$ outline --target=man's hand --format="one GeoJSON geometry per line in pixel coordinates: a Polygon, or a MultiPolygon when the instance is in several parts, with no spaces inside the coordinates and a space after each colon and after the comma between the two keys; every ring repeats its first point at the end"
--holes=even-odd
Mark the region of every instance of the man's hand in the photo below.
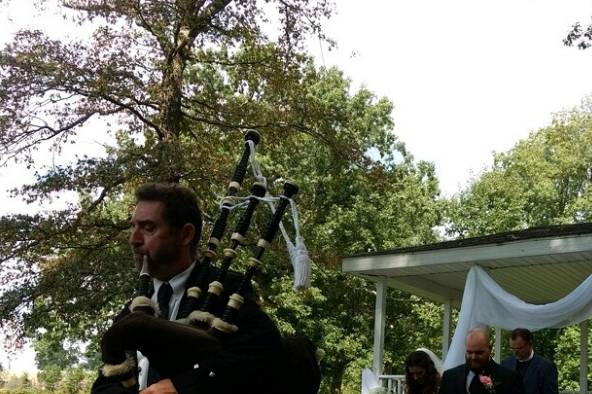
{"type": "Polygon", "coordinates": [[[170,379],[164,379],[160,381],[151,385],[145,389],[138,394],[178,394],[170,379]]]}

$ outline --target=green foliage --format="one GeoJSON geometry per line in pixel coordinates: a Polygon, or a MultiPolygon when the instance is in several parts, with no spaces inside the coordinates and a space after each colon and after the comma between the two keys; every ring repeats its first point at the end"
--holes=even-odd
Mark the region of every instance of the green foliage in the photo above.
{"type": "Polygon", "coordinates": [[[0,389],[0,393],[3,394],[37,394],[40,392],[35,388],[14,388],[12,389],[0,389]]]}
{"type": "Polygon", "coordinates": [[[509,152],[495,154],[493,168],[484,174],[453,200],[449,211],[451,224],[449,234],[457,236],[474,236],[546,225],[592,221],[592,191],[590,187],[592,170],[592,122],[590,100],[584,102],[580,109],[557,115],[551,126],[531,134],[529,138],[520,142],[509,152]]]}
{"type": "Polygon", "coordinates": [[[0,393],[2,393],[4,389],[6,392],[18,394],[30,394],[35,393],[35,387],[33,387],[33,383],[27,373],[23,373],[18,375],[8,375],[2,389],[0,389],[0,393]]]}
{"type": "Polygon", "coordinates": [[[39,371],[38,376],[39,381],[43,388],[48,391],[55,391],[59,387],[59,383],[62,378],[62,368],[56,365],[48,365],[39,371]]]}
{"type": "Polygon", "coordinates": [[[22,374],[19,381],[19,385],[23,388],[30,388],[32,385],[32,383],[27,373],[23,373],[25,374],[22,374]]]}
{"type": "MultiPolygon", "coordinates": [[[[575,349],[580,349],[580,326],[569,326],[560,330],[557,344],[555,361],[558,367],[559,391],[579,391],[580,352],[575,349]]],[[[588,349],[590,349],[592,343],[589,331],[588,336],[588,349]]],[[[592,377],[592,371],[588,370],[588,374],[587,381],[589,382],[592,377]]]]}
{"type": "Polygon", "coordinates": [[[82,369],[78,368],[70,368],[66,370],[58,388],[58,392],[66,394],[89,393],[92,385],[92,380],[88,378],[94,378],[94,372],[92,375],[88,372],[86,372],[82,369]]]}
{"type": "Polygon", "coordinates": [[[90,392],[92,384],[96,376],[96,372],[93,372],[79,368],[69,368],[61,369],[60,367],[51,365],[38,372],[36,381],[32,381],[27,374],[17,375],[10,375],[8,381],[4,387],[0,389],[0,394],[86,394],[90,392]]]}

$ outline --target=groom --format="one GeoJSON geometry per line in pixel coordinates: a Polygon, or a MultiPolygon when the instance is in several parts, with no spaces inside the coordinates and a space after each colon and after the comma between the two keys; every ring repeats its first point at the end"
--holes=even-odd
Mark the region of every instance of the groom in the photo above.
{"type": "Polygon", "coordinates": [[[481,327],[470,330],[466,338],[466,344],[465,363],[444,372],[438,394],[525,394],[522,381],[516,373],[495,363],[491,358],[491,346],[488,328],[481,327]]]}

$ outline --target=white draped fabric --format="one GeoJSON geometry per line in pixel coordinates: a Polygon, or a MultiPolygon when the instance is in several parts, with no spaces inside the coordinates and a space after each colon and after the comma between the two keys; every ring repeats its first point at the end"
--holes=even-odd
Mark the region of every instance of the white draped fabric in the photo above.
{"type": "Polygon", "coordinates": [[[481,267],[475,266],[470,269],[466,280],[458,323],[444,365],[445,370],[464,363],[465,343],[465,336],[471,328],[486,325],[511,330],[518,327],[525,328],[535,331],[544,328],[557,328],[582,322],[592,316],[592,274],[567,296],[553,303],[538,305],[529,304],[502,289],[481,267]]]}
{"type": "Polygon", "coordinates": [[[382,387],[378,378],[376,374],[372,370],[365,368],[362,372],[362,381],[361,394],[372,394],[378,389],[382,387]]]}

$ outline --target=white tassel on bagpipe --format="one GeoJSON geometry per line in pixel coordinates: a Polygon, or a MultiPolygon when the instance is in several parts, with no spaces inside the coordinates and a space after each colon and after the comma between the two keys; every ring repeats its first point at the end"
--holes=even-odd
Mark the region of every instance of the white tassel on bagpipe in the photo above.
{"type": "MultiPolygon", "coordinates": [[[[300,233],[300,229],[297,209],[294,201],[290,199],[290,203],[294,228],[296,235],[294,243],[290,238],[282,223],[280,223],[280,229],[287,246],[292,266],[294,270],[294,279],[293,290],[303,290],[310,287],[311,261],[305,244],[304,239],[300,233]]],[[[267,180],[262,173],[259,164],[256,159],[255,154],[256,150],[255,145],[252,141],[247,141],[251,152],[249,158],[252,171],[257,182],[260,182],[267,186],[267,180]]],[[[260,200],[267,202],[272,212],[276,212],[273,202],[279,200],[267,193],[265,198],[260,200]]]]}
{"type": "Polygon", "coordinates": [[[290,239],[283,226],[280,227],[288,248],[292,265],[294,270],[294,283],[293,288],[296,290],[302,290],[310,287],[311,261],[303,238],[300,233],[297,209],[292,199],[290,202],[296,235],[294,244],[290,239]]]}

